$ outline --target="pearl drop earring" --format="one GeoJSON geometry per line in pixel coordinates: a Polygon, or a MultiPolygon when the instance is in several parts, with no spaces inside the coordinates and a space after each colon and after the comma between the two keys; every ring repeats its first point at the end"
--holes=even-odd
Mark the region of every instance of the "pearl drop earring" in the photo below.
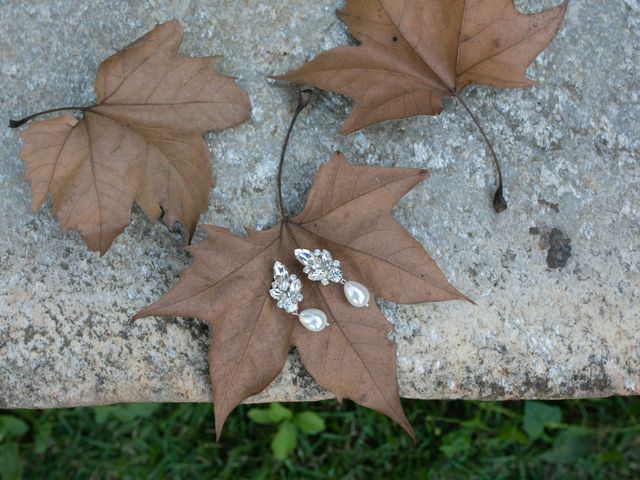
{"type": "Polygon", "coordinates": [[[296,258],[304,267],[304,272],[311,281],[319,281],[325,286],[332,282],[342,284],[346,298],[351,305],[358,308],[369,307],[370,294],[368,289],[360,283],[355,281],[346,281],[340,268],[340,262],[333,259],[331,253],[326,250],[315,249],[313,252],[305,249],[296,249],[294,252],[296,258]]]}
{"type": "Polygon", "coordinates": [[[285,266],[281,262],[276,261],[273,268],[274,274],[274,280],[271,285],[270,293],[271,297],[277,300],[277,307],[283,309],[287,312],[298,317],[302,325],[309,330],[314,332],[318,332],[328,326],[326,313],[318,309],[306,309],[298,313],[298,303],[303,300],[303,295],[301,294],[302,284],[295,274],[290,274],[285,266]]]}

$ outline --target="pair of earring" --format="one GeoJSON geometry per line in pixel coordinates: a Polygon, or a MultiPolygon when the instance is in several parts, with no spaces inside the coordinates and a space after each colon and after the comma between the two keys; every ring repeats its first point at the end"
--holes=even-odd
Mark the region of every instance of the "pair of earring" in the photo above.
{"type": "MultiPolygon", "coordinates": [[[[367,288],[358,282],[345,280],[338,260],[334,260],[330,252],[326,250],[316,249],[312,251],[304,249],[297,249],[293,252],[296,258],[304,267],[303,271],[311,281],[320,281],[322,285],[328,285],[332,282],[342,284],[347,301],[356,308],[369,307],[370,294],[367,288]]],[[[298,317],[302,325],[310,331],[318,332],[328,326],[327,317],[323,311],[318,309],[306,309],[298,313],[298,304],[303,300],[301,280],[295,274],[290,274],[285,266],[281,262],[276,261],[273,268],[274,272],[274,280],[271,285],[270,294],[277,302],[277,306],[298,317]]]]}

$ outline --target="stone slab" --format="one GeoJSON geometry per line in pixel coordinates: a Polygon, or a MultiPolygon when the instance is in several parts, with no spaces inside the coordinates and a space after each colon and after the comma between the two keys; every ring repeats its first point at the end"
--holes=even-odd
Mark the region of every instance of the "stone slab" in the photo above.
{"type": "MultiPolygon", "coordinates": [[[[433,175],[398,204],[395,217],[426,247],[455,286],[478,302],[476,306],[458,302],[409,306],[380,302],[396,331],[400,390],[404,397],[489,399],[585,397],[640,394],[640,155],[640,8],[637,0],[573,0],[560,34],[528,71],[540,83],[537,88],[513,90],[470,87],[465,97],[482,118],[504,164],[510,210],[497,216],[489,206],[494,172],[480,137],[460,106],[449,101],[442,116],[391,122],[343,138],[336,134],[351,105],[348,99],[322,91],[302,117],[293,138],[285,179],[287,210],[299,211],[317,167],[339,148],[356,164],[428,167],[433,175]]],[[[128,318],[170,288],[190,261],[176,237],[135,210],[131,224],[103,259],[88,251],[75,233],[61,232],[49,205],[34,213],[29,211],[30,194],[19,158],[18,132],[2,128],[0,136],[0,407],[53,407],[139,401],[209,401],[207,363],[208,327],[194,319],[150,319],[133,324],[128,318]]],[[[202,221],[242,232],[243,226],[268,227],[276,221],[274,183],[280,146],[295,102],[294,88],[265,78],[297,66],[322,50],[353,41],[333,13],[339,2],[323,0],[205,1],[169,0],[75,2],[70,1],[0,1],[0,109],[3,121],[55,106],[93,103],[93,77],[100,61],[162,21],[175,16],[183,22],[186,32],[182,52],[191,55],[225,54],[218,68],[237,77],[253,101],[252,119],[240,127],[207,136],[217,183],[202,221]]],[[[282,375],[254,401],[319,399],[329,397],[306,374],[294,354],[282,375]]],[[[558,0],[517,1],[525,12],[553,6],[558,0]]]]}

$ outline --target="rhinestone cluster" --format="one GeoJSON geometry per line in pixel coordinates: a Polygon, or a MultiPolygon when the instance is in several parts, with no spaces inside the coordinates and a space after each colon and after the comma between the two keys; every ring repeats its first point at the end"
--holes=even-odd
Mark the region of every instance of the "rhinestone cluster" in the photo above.
{"type": "Polygon", "coordinates": [[[295,313],[298,309],[298,303],[304,299],[301,294],[302,284],[295,274],[290,274],[284,265],[279,262],[275,262],[274,267],[274,280],[271,285],[272,287],[269,292],[272,298],[277,299],[277,307],[283,309],[289,313],[295,313]]]}
{"type": "Polygon", "coordinates": [[[312,252],[305,249],[296,249],[294,253],[297,259],[304,267],[304,272],[311,281],[320,281],[323,285],[327,285],[331,282],[339,283],[343,281],[343,274],[340,268],[340,262],[333,259],[329,251],[317,249],[312,252]]]}

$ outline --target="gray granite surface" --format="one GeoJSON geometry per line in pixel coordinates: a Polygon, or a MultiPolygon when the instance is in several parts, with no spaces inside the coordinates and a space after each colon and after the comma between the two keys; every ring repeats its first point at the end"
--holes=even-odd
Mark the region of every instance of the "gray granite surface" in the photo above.
{"type": "MultiPolygon", "coordinates": [[[[512,90],[470,87],[465,94],[469,104],[479,113],[503,161],[510,209],[499,216],[491,210],[490,197],[494,182],[490,160],[476,130],[460,106],[448,100],[444,114],[382,124],[345,138],[336,134],[351,105],[348,99],[322,91],[301,118],[291,145],[285,190],[289,212],[300,211],[316,168],[338,148],[356,164],[429,167],[432,177],[405,197],[395,210],[396,218],[429,250],[453,284],[476,301],[476,306],[460,302],[406,306],[380,302],[396,331],[400,393],[405,397],[498,399],[577,397],[640,394],[640,104],[640,3],[636,0],[573,0],[558,37],[530,68],[529,75],[541,83],[537,88],[512,90]]],[[[149,319],[133,324],[128,318],[170,288],[190,261],[179,239],[135,210],[131,224],[104,258],[88,251],[76,233],[61,232],[49,205],[31,213],[29,186],[24,180],[17,130],[0,129],[0,407],[50,407],[136,401],[206,401],[211,397],[207,369],[208,326],[194,319],[149,319]]],[[[50,107],[93,103],[93,77],[100,61],[162,21],[175,16],[186,26],[182,53],[193,55],[225,54],[219,70],[237,77],[253,101],[252,119],[236,129],[207,135],[217,182],[202,222],[242,231],[243,226],[268,227],[277,220],[274,184],[279,151],[296,97],[294,87],[265,78],[298,66],[320,51],[353,41],[334,14],[338,0],[148,1],[1,1],[0,6],[0,107],[2,122],[50,107]]],[[[320,399],[329,396],[312,382],[293,353],[285,371],[256,401],[320,399]]],[[[528,12],[555,5],[557,0],[520,0],[517,5],[528,12]]]]}

